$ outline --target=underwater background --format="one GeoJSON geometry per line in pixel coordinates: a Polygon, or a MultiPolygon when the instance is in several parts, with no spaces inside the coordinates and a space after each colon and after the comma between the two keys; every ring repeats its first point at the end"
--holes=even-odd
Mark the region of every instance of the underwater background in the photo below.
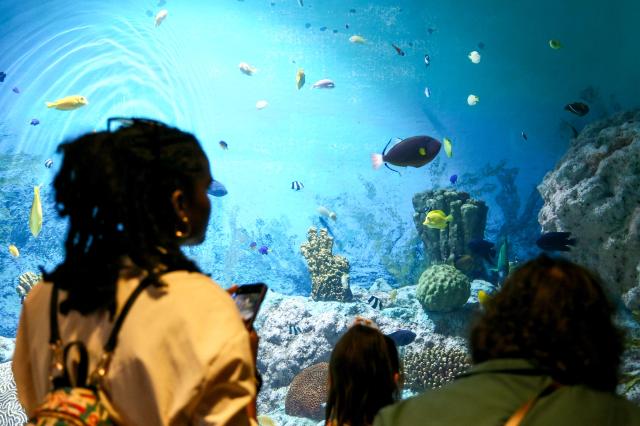
{"type": "MultiPolygon", "coordinates": [[[[543,230],[537,218],[544,202],[537,188],[585,127],[640,107],[640,57],[637,53],[637,24],[640,20],[640,3],[629,0],[489,1],[222,0],[212,1],[0,1],[0,314],[0,337],[14,338],[21,304],[16,287],[21,274],[52,268],[62,259],[65,224],[57,218],[51,183],[60,160],[55,149],[61,141],[95,130],[104,130],[109,116],[134,116],[158,119],[197,135],[209,157],[214,178],[225,185],[227,195],[212,198],[212,215],[205,244],[185,250],[221,285],[264,281],[275,292],[258,325],[265,343],[284,304],[298,303],[300,318],[287,318],[287,325],[343,309],[341,300],[307,307],[313,281],[301,249],[311,225],[333,237],[333,253],[348,259],[348,285],[370,316],[384,315],[367,292],[376,281],[400,301],[406,299],[405,311],[388,311],[389,327],[415,327],[428,316],[414,298],[415,289],[403,296],[402,289],[416,285],[430,262],[415,215],[420,213],[413,203],[414,194],[441,189],[464,192],[489,207],[483,238],[496,244],[511,239],[509,261],[524,261],[542,250],[534,243],[543,230]],[[442,150],[433,161],[421,168],[372,169],[371,153],[381,153],[388,141],[417,135],[451,140],[452,156],[442,150]],[[34,188],[39,184],[44,220],[41,233],[35,238],[28,227],[34,188]],[[89,104],[69,112],[45,107],[45,103],[72,95],[85,96],[89,104]],[[589,112],[582,117],[565,106],[577,103],[589,104],[589,112]],[[311,87],[322,79],[332,80],[334,88],[311,87]],[[417,309],[424,318],[412,322],[405,317],[417,309]],[[306,82],[299,88],[295,77],[302,67],[306,82]],[[17,257],[7,248],[12,244],[20,251],[17,257]],[[334,215],[319,213],[319,206],[334,215]]],[[[291,374],[266,381],[274,393],[260,402],[263,413],[277,411],[293,375],[326,358],[334,339],[330,338],[295,363],[291,374]]],[[[287,339],[317,332],[318,320],[284,332],[287,339]]],[[[448,335],[436,327],[418,332],[417,344],[430,341],[430,333],[448,335]]],[[[268,361],[259,367],[270,373],[268,361]]],[[[337,339],[344,325],[333,331],[337,339]]]]}

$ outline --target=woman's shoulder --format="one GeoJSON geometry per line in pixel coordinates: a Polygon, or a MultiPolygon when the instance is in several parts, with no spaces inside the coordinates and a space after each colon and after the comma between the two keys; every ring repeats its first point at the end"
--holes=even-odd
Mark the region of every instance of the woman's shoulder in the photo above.
{"type": "Polygon", "coordinates": [[[163,291],[170,295],[169,299],[178,300],[187,299],[194,308],[200,305],[207,306],[207,310],[213,305],[217,305],[223,307],[236,307],[232,299],[228,293],[216,282],[208,276],[201,273],[181,270],[169,272],[161,277],[162,281],[167,287],[163,291]]]}

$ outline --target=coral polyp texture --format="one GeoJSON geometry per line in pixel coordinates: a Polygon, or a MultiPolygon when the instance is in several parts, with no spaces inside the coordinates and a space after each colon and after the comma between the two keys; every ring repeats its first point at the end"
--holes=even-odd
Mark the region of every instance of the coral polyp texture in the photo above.
{"type": "Polygon", "coordinates": [[[461,307],[466,303],[470,295],[470,280],[461,272],[454,267],[447,265],[434,265],[424,271],[419,280],[416,292],[416,296],[418,300],[426,310],[438,312],[448,312],[461,307]]]}
{"type": "Polygon", "coordinates": [[[5,362],[0,364],[0,425],[21,425],[26,423],[27,418],[17,398],[16,388],[11,369],[11,362],[5,362]]]}
{"type": "MultiPolygon", "coordinates": [[[[620,114],[587,126],[571,143],[566,154],[558,163],[555,169],[547,174],[538,189],[544,201],[544,205],[537,218],[545,231],[570,231],[577,240],[576,246],[568,255],[572,260],[598,271],[613,294],[623,296],[640,283],[640,154],[640,110],[620,114]]],[[[638,301],[628,300],[631,305],[638,301]]]]}
{"type": "Polygon", "coordinates": [[[467,244],[474,239],[483,239],[487,218],[488,208],[484,202],[472,199],[468,193],[440,189],[418,193],[413,196],[414,222],[417,230],[425,246],[425,254],[430,264],[442,263],[470,253],[467,244]],[[423,225],[426,215],[430,210],[441,210],[447,215],[453,216],[453,220],[449,222],[447,227],[441,230],[427,227],[423,225]]]}
{"type": "Polygon", "coordinates": [[[329,364],[324,362],[313,365],[301,371],[293,380],[288,391],[285,403],[285,412],[289,415],[299,417],[304,417],[316,420],[320,420],[324,418],[324,410],[323,405],[326,401],[328,390],[328,370],[329,364]]]}
{"type": "Polygon", "coordinates": [[[314,226],[308,229],[308,240],[302,244],[300,248],[302,253],[306,260],[312,283],[311,296],[314,300],[331,301],[339,301],[343,302],[352,300],[352,293],[349,284],[349,262],[345,257],[337,255],[333,255],[332,251],[333,247],[333,238],[329,236],[326,229],[322,229],[318,232],[314,226]]]}
{"type": "Polygon", "coordinates": [[[404,384],[406,388],[414,392],[420,392],[424,390],[438,388],[452,381],[458,375],[468,370],[471,365],[468,355],[465,351],[455,347],[451,348],[441,345],[435,345],[419,351],[405,353],[404,362],[405,380],[404,384]]]}

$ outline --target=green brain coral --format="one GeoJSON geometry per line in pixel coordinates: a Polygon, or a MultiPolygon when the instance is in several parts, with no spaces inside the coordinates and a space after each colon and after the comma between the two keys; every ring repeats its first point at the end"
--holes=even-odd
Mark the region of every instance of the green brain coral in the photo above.
{"type": "Polygon", "coordinates": [[[432,266],[423,272],[419,279],[416,292],[416,296],[424,308],[430,311],[440,311],[442,312],[451,311],[460,307],[465,304],[470,295],[470,281],[465,275],[452,266],[443,264],[432,266]]]}

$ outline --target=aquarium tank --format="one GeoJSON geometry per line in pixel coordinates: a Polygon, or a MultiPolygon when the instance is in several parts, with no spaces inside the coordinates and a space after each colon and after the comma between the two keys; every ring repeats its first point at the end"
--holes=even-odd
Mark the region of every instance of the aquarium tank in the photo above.
{"type": "Polygon", "coordinates": [[[217,185],[211,188],[212,213],[205,242],[184,252],[222,286],[264,281],[270,288],[255,325],[261,337],[257,367],[265,380],[257,402],[261,424],[316,425],[324,418],[326,364],[334,344],[358,315],[373,320],[384,333],[397,337],[405,372],[404,398],[446,383],[469,366],[467,334],[470,322],[514,267],[544,251],[565,256],[599,272],[619,307],[618,322],[629,332],[619,393],[640,402],[640,337],[637,320],[640,309],[640,60],[637,49],[640,3],[631,0],[497,1],[365,0],[115,0],[109,1],[1,0],[0,113],[0,374],[0,424],[20,424],[26,419],[17,401],[10,366],[22,301],[43,270],[50,270],[63,259],[66,224],[56,213],[52,181],[61,160],[55,149],[62,142],[88,132],[105,130],[109,117],[141,117],[159,120],[197,135],[208,155],[217,185]]]}

